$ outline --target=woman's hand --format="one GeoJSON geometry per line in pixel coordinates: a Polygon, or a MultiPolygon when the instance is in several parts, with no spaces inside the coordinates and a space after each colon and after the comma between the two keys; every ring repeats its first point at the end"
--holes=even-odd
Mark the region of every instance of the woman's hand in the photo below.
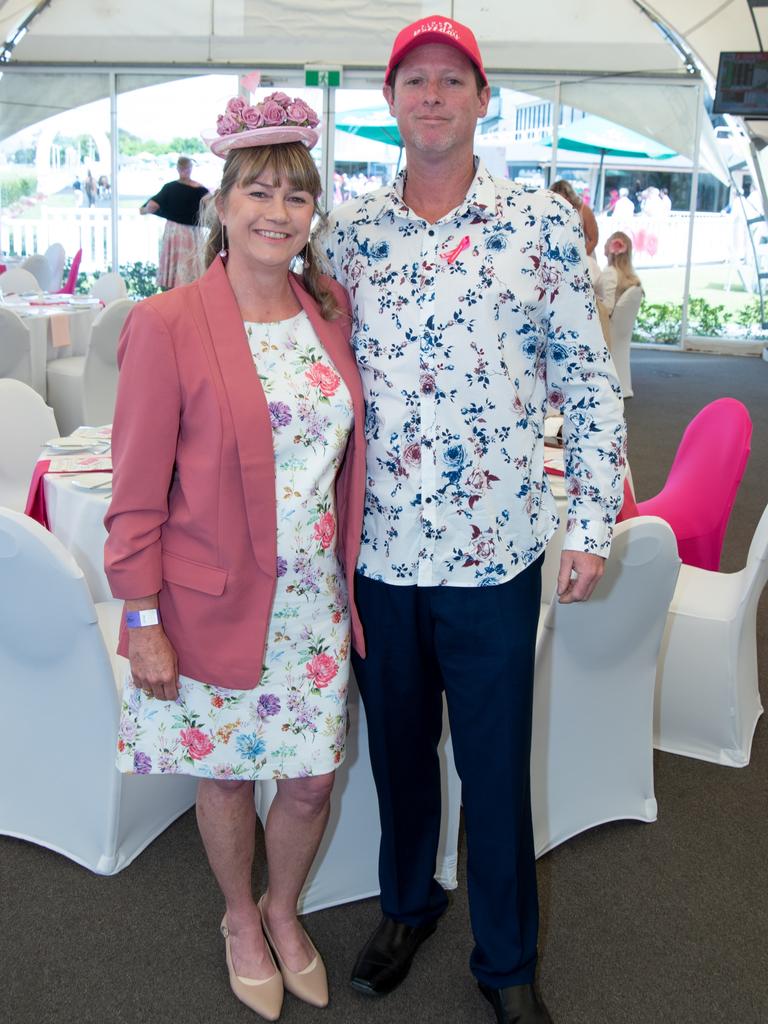
{"type": "Polygon", "coordinates": [[[151,695],[160,700],[174,701],[179,694],[177,656],[161,625],[153,625],[128,630],[128,650],[131,671],[134,685],[143,691],[147,696],[151,695]]]}

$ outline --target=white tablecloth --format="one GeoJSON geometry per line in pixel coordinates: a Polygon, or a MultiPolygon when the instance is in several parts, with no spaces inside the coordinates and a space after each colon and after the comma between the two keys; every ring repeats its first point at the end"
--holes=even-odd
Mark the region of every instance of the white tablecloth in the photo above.
{"type": "MultiPolygon", "coordinates": [[[[111,493],[80,491],[66,475],[47,474],[44,481],[46,502],[51,530],[73,555],[85,574],[95,602],[109,600],[111,594],[103,567],[103,549],[107,534],[103,524],[111,493]]],[[[555,588],[565,526],[566,502],[562,478],[550,476],[550,484],[555,495],[561,520],[560,527],[547,548],[542,575],[542,600],[548,603],[555,588]]]]}
{"type": "Polygon", "coordinates": [[[89,306],[19,306],[8,302],[7,307],[21,317],[30,334],[32,386],[45,400],[47,396],[46,375],[46,364],[55,359],[71,356],[84,356],[87,350],[92,322],[102,309],[100,304],[89,306]],[[54,347],[51,325],[51,318],[57,315],[66,316],[70,343],[59,347],[54,347]]]}
{"type": "Polygon", "coordinates": [[[92,595],[94,602],[107,601],[112,597],[103,566],[103,550],[107,535],[103,522],[112,492],[86,491],[77,489],[70,476],[59,474],[47,474],[44,479],[45,498],[51,532],[56,536],[71,553],[84,573],[92,595]]]}

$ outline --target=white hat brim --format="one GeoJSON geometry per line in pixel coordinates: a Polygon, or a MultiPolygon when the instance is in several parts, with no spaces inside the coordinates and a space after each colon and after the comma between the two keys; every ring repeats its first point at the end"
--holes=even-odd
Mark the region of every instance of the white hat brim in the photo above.
{"type": "Polygon", "coordinates": [[[319,134],[317,130],[304,126],[280,125],[278,126],[255,128],[224,136],[208,137],[203,136],[204,140],[215,155],[224,158],[234,149],[301,142],[311,149],[318,142],[319,134]]]}

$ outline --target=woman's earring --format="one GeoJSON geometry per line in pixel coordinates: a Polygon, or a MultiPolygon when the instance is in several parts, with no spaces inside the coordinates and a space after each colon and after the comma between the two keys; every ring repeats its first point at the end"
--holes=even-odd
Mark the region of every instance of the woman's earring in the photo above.
{"type": "Polygon", "coordinates": [[[222,246],[219,252],[219,256],[223,259],[227,256],[228,252],[227,245],[226,233],[226,229],[225,225],[222,225],[221,228],[222,246]]]}

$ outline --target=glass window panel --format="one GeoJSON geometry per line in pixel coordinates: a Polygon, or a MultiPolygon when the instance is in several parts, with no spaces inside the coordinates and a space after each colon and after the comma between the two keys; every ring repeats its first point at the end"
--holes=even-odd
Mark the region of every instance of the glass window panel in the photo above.
{"type": "Polygon", "coordinates": [[[87,275],[109,268],[112,258],[112,218],[109,192],[97,182],[112,173],[109,110],[109,76],[105,74],[37,73],[29,74],[4,70],[0,84],[4,129],[9,125],[19,128],[0,142],[0,252],[24,256],[43,252],[56,241],[63,245],[69,261],[82,249],[81,272],[87,275]]]}

